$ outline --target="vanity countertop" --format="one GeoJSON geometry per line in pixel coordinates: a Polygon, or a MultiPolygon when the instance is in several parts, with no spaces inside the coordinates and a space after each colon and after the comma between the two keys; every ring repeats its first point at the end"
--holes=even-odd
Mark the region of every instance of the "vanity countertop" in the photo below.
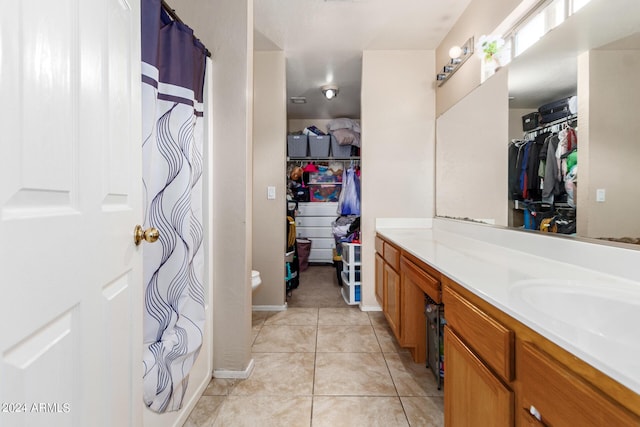
{"type": "Polygon", "coordinates": [[[449,230],[422,227],[408,228],[378,227],[376,231],[382,236],[436,269],[486,301],[640,395],[640,282],[570,263],[487,242],[496,241],[473,238],[449,230]]]}

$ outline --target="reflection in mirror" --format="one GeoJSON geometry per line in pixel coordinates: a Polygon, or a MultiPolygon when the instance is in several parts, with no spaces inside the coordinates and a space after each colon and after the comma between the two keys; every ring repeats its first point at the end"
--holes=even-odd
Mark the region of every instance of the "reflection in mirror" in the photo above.
{"type": "Polygon", "coordinates": [[[507,70],[503,68],[440,116],[437,120],[436,129],[436,216],[479,221],[506,227],[508,206],[505,195],[507,186],[507,150],[505,149],[507,137],[507,113],[508,107],[507,70]]]}
{"type": "Polygon", "coordinates": [[[636,218],[640,207],[640,123],[637,116],[640,109],[640,2],[620,0],[593,0],[524,52],[509,65],[509,190],[508,225],[513,227],[569,234],[584,237],[622,241],[636,243],[640,237],[640,221],[636,218]]]}

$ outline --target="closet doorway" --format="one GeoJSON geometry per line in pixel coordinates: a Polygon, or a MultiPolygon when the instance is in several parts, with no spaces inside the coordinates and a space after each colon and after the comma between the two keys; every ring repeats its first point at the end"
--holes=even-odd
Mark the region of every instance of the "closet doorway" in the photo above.
{"type": "Polygon", "coordinates": [[[360,187],[361,183],[360,164],[360,131],[359,120],[341,118],[333,119],[288,120],[286,177],[288,206],[286,219],[296,225],[287,230],[287,287],[286,298],[288,307],[343,307],[360,305],[360,187]],[[290,258],[292,251],[296,259],[292,263],[290,258]],[[295,240],[291,239],[291,233],[295,233],[295,240]],[[294,209],[288,209],[293,203],[294,209]]]}

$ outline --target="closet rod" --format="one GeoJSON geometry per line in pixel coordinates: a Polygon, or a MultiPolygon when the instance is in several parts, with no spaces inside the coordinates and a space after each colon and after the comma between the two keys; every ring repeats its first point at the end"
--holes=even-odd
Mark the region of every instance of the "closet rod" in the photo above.
{"type": "MultiPolygon", "coordinates": [[[[161,0],[161,3],[162,7],[173,20],[185,25],[183,21],[180,18],[172,7],[167,4],[165,0],[161,0]]],[[[205,54],[207,57],[211,57],[211,53],[205,46],[205,54]]]]}
{"type": "Polygon", "coordinates": [[[545,130],[559,124],[573,122],[573,121],[577,122],[577,118],[578,118],[577,114],[575,114],[550,122],[545,124],[536,128],[526,131],[526,135],[527,134],[544,130],[545,130]]]}

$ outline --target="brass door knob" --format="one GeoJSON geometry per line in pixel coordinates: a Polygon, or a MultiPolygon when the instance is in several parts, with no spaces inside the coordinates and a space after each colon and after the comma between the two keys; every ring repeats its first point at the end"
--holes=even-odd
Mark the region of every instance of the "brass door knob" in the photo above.
{"type": "Polygon", "coordinates": [[[152,243],[157,241],[159,237],[159,232],[156,228],[152,227],[145,230],[140,225],[136,225],[134,229],[134,242],[137,247],[143,240],[152,243]]]}

